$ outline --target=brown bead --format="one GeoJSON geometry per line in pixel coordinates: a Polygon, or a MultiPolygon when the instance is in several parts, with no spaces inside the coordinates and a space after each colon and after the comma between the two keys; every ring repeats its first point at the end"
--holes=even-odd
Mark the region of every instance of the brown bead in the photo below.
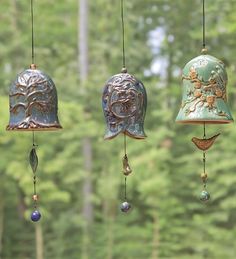
{"type": "Polygon", "coordinates": [[[203,48],[201,52],[203,54],[205,54],[209,51],[205,48],[203,48]]]}
{"type": "Polygon", "coordinates": [[[30,67],[30,69],[36,69],[36,65],[35,64],[31,64],[30,67]]]}
{"type": "Polygon", "coordinates": [[[204,182],[206,180],[208,176],[207,173],[203,173],[201,174],[201,178],[204,182]]]}
{"type": "Polygon", "coordinates": [[[39,199],[39,196],[35,194],[35,195],[32,196],[32,198],[35,202],[36,201],[39,199]]]}
{"type": "Polygon", "coordinates": [[[121,73],[127,73],[127,68],[123,67],[121,71],[121,73]]]}

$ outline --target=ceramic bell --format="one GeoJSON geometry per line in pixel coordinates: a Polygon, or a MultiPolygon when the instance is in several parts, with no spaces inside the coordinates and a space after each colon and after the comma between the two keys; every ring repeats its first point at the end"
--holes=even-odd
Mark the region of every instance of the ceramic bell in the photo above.
{"type": "Polygon", "coordinates": [[[11,85],[9,94],[10,102],[10,121],[7,130],[54,130],[62,128],[59,122],[57,113],[58,109],[57,98],[57,92],[54,83],[50,77],[41,71],[37,69],[33,63],[30,68],[20,73],[17,77],[14,83],[11,85]]]}
{"type": "Polygon", "coordinates": [[[133,138],[138,139],[142,139],[146,137],[144,130],[144,121],[146,110],[147,102],[147,98],[146,91],[142,82],[138,80],[133,76],[124,71],[124,72],[113,76],[106,82],[103,93],[102,100],[102,105],[106,122],[106,128],[105,139],[111,139],[115,137],[120,133],[123,133],[133,138]]]}
{"type": "Polygon", "coordinates": [[[185,65],[182,76],[183,84],[183,91],[181,108],[176,119],[176,123],[186,123],[193,124],[205,122],[207,124],[221,124],[234,122],[227,102],[227,94],[226,90],[227,80],[227,75],[224,63],[218,59],[210,55],[203,53],[203,54],[193,59],[185,65]]]}

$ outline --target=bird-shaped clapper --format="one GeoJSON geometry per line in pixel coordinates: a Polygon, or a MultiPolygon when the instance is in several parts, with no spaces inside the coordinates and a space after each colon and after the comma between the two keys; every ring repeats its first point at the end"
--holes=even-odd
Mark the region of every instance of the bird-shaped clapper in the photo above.
{"type": "Polygon", "coordinates": [[[233,122],[233,119],[227,104],[227,96],[226,92],[227,78],[227,74],[224,63],[220,60],[210,55],[208,56],[205,41],[205,2],[202,0],[203,6],[203,47],[201,55],[193,59],[184,66],[182,77],[183,82],[182,97],[182,103],[176,121],[177,123],[190,124],[203,124],[203,138],[192,137],[192,141],[196,146],[199,149],[203,152],[203,172],[201,173],[201,177],[203,184],[203,189],[200,195],[200,200],[207,201],[211,198],[206,186],[208,175],[206,171],[206,152],[214,143],[216,139],[220,134],[219,133],[209,138],[206,137],[206,125],[211,124],[227,124],[233,122]]]}
{"type": "Polygon", "coordinates": [[[124,201],[122,203],[120,208],[122,212],[127,212],[130,210],[131,206],[127,199],[126,188],[127,176],[131,174],[132,170],[128,158],[126,144],[126,135],[134,139],[144,139],[146,136],[144,132],[144,121],[147,103],[147,97],[145,88],[141,81],[137,79],[132,75],[127,72],[125,58],[124,24],[123,0],[121,0],[121,17],[123,37],[123,67],[120,73],[112,76],[106,83],[103,91],[102,100],[102,105],[106,123],[106,130],[104,138],[107,140],[112,139],[122,133],[124,137],[124,156],[122,160],[122,172],[125,177],[124,201]]]}

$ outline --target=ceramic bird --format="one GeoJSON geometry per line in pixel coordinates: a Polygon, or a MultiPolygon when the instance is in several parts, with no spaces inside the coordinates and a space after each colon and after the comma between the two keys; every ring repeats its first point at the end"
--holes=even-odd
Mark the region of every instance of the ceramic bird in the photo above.
{"type": "Polygon", "coordinates": [[[194,137],[193,136],[192,141],[200,150],[205,151],[209,149],[214,143],[216,139],[220,134],[221,133],[219,133],[215,135],[210,138],[206,139],[201,139],[194,137]]]}

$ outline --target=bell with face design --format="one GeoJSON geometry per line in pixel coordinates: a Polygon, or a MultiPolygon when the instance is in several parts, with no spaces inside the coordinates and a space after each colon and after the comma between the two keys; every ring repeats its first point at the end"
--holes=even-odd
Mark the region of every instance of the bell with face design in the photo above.
{"type": "Polygon", "coordinates": [[[194,124],[221,124],[234,122],[227,103],[227,94],[226,90],[227,80],[227,74],[224,63],[211,55],[203,54],[189,61],[184,68],[182,77],[183,83],[183,88],[182,103],[176,121],[177,123],[194,124]]]}
{"type": "Polygon", "coordinates": [[[115,137],[120,133],[127,135],[132,138],[139,139],[144,139],[146,136],[144,132],[144,121],[146,110],[147,102],[147,98],[146,91],[142,82],[138,80],[133,76],[129,74],[125,70],[125,72],[113,76],[106,82],[103,93],[102,100],[102,105],[106,123],[106,132],[104,138],[107,139],[111,139],[115,137]]]}
{"type": "Polygon", "coordinates": [[[121,212],[126,212],[130,209],[130,205],[127,201],[126,190],[126,179],[132,172],[131,166],[130,166],[126,148],[126,135],[134,139],[143,139],[147,137],[144,131],[144,122],[147,104],[147,96],[145,88],[141,81],[140,81],[133,76],[127,73],[127,70],[124,66],[121,73],[113,76],[106,82],[103,92],[102,99],[102,106],[106,123],[106,130],[104,138],[105,140],[113,139],[121,133],[124,135],[124,156],[122,160],[123,167],[122,171],[125,177],[125,191],[124,189],[125,197],[124,195],[125,202],[122,203],[121,208],[121,212]],[[126,206],[128,203],[128,206],[124,207],[124,203],[126,206]]]}

